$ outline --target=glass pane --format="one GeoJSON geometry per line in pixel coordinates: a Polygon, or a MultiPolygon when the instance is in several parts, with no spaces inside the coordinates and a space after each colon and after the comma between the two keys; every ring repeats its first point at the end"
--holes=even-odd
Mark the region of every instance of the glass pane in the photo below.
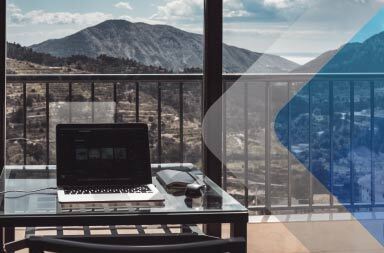
{"type": "Polygon", "coordinates": [[[161,130],[162,132],[162,143],[161,147],[163,151],[162,162],[167,162],[169,163],[182,161],[182,156],[180,144],[181,139],[180,138],[181,134],[180,123],[180,115],[181,111],[180,104],[180,87],[179,83],[163,83],[161,87],[161,94],[162,118],[161,122],[162,126],[161,130]]]}
{"type": "Polygon", "coordinates": [[[330,84],[327,82],[315,81],[310,83],[311,93],[311,110],[310,114],[311,126],[310,132],[311,136],[310,145],[310,161],[311,171],[313,175],[313,204],[330,204],[330,197],[328,189],[330,189],[330,133],[330,101],[329,97],[330,91],[330,84]]]}
{"type": "Polygon", "coordinates": [[[373,167],[375,175],[375,183],[374,181],[375,190],[374,194],[376,203],[384,203],[384,195],[382,191],[384,184],[384,159],[382,159],[384,150],[384,145],[383,147],[384,139],[383,141],[384,136],[382,133],[383,126],[384,98],[384,81],[376,81],[374,85],[374,128],[372,129],[373,133],[373,142],[372,159],[373,167]]]}
{"type": "Polygon", "coordinates": [[[309,117],[308,119],[309,111],[309,90],[307,85],[302,88],[302,84],[298,83],[293,83],[292,88],[292,98],[290,102],[290,114],[289,118],[290,126],[290,149],[294,157],[293,157],[291,166],[292,180],[292,205],[305,205],[309,204],[310,193],[309,189],[310,183],[310,174],[308,170],[309,160],[309,117]]]}
{"type": "MultiPolygon", "coordinates": [[[[288,126],[284,124],[271,123],[271,160],[270,171],[271,205],[288,205],[288,153],[286,149],[279,140],[274,129],[278,129],[278,132],[284,136],[282,139],[283,145],[288,143],[288,126]]],[[[270,118],[274,119],[280,111],[280,108],[284,106],[288,101],[288,83],[272,83],[269,88],[271,95],[270,118]]],[[[282,112],[288,119],[288,109],[282,112]]]]}
{"type": "Polygon", "coordinates": [[[148,123],[150,128],[151,157],[153,162],[192,162],[201,167],[201,149],[201,76],[183,75],[193,73],[201,74],[203,66],[203,10],[204,6],[202,1],[185,1],[182,8],[175,8],[180,4],[174,0],[128,1],[86,0],[51,1],[39,0],[31,2],[16,0],[7,0],[7,64],[6,70],[8,75],[7,94],[8,103],[7,118],[7,129],[8,135],[7,152],[8,164],[34,164],[55,163],[55,140],[54,130],[56,122],[45,122],[54,120],[57,112],[48,108],[58,101],[74,103],[62,117],[63,121],[72,123],[103,122],[112,115],[113,122],[126,123],[140,121],[148,123]],[[113,109],[102,112],[97,103],[113,103],[113,109]],[[157,86],[161,82],[161,102],[158,106],[158,93],[157,86]],[[27,143],[25,137],[33,141],[35,145],[27,143]],[[179,81],[173,82],[175,75],[179,75],[179,81]],[[48,98],[45,92],[45,86],[48,86],[48,98]],[[42,74],[49,74],[49,78],[44,78],[42,74]],[[184,87],[180,94],[180,84],[184,87]],[[25,75],[24,80],[18,75],[25,75]]]}
{"type": "Polygon", "coordinates": [[[338,81],[334,83],[333,88],[333,136],[332,140],[333,150],[333,189],[335,202],[344,203],[350,203],[351,199],[351,146],[351,122],[350,124],[351,116],[351,110],[350,83],[338,81]]]}
{"type": "Polygon", "coordinates": [[[266,111],[265,107],[267,99],[265,96],[266,84],[258,82],[252,82],[248,84],[248,89],[247,96],[254,98],[248,101],[248,149],[249,183],[248,189],[249,193],[248,200],[250,206],[256,206],[260,207],[265,205],[265,193],[266,189],[265,184],[265,175],[266,163],[265,156],[266,152],[265,141],[266,117],[265,112],[266,111]]]}
{"type": "Polygon", "coordinates": [[[184,154],[183,161],[189,163],[196,164],[200,169],[202,166],[202,143],[201,124],[202,116],[201,107],[202,101],[201,92],[201,82],[192,81],[194,82],[185,82],[182,88],[183,88],[183,133],[184,137],[183,154],[184,154]]]}
{"type": "Polygon", "coordinates": [[[245,108],[244,103],[247,102],[243,99],[241,100],[237,99],[239,95],[243,98],[246,94],[246,83],[239,84],[237,91],[237,96],[229,96],[225,97],[225,120],[226,118],[225,127],[226,131],[225,134],[226,152],[225,156],[227,175],[227,191],[233,196],[238,199],[241,203],[245,204],[245,198],[247,189],[245,179],[246,162],[245,161],[245,130],[246,132],[245,123],[245,108]]]}
{"type": "MultiPolygon", "coordinates": [[[[241,93],[243,83],[254,79],[268,84],[268,92],[264,94],[267,99],[258,98],[268,112],[265,145],[265,174],[264,181],[260,183],[265,185],[265,207],[276,212],[292,212],[334,210],[335,205],[340,208],[340,203],[366,204],[381,201],[384,197],[377,189],[381,186],[381,177],[380,134],[380,122],[381,76],[371,75],[384,72],[380,47],[383,40],[382,26],[384,14],[383,6],[374,1],[275,1],[239,1],[223,1],[223,66],[224,78],[235,81],[225,96],[232,97],[241,93]],[[370,89],[374,82],[375,90],[370,89]],[[349,14],[340,16],[340,12],[349,14]],[[297,208],[291,206],[302,206],[297,208]]],[[[241,101],[257,99],[250,94],[245,98],[239,94],[236,102],[226,107],[233,107],[232,111],[243,111],[241,101]]],[[[245,121],[260,120],[256,113],[246,119],[235,119],[245,121]]],[[[233,149],[231,142],[226,142],[227,150],[233,149]]],[[[250,158],[246,155],[242,163],[247,164],[250,158]]],[[[257,113],[258,108],[252,108],[257,113]]],[[[260,121],[258,125],[265,123],[260,121]]]]}
{"type": "Polygon", "coordinates": [[[127,2],[112,2],[105,0],[86,0],[79,2],[74,0],[62,1],[55,0],[49,2],[42,0],[30,2],[15,0],[7,0],[7,9],[8,69],[8,73],[26,74],[31,73],[79,74],[92,73],[106,74],[171,73],[201,73],[203,64],[203,2],[195,1],[190,2],[185,1],[182,8],[176,8],[177,0],[155,0],[144,2],[139,1],[127,2]]]}
{"type": "Polygon", "coordinates": [[[371,171],[371,126],[370,128],[371,120],[371,104],[370,83],[361,81],[354,84],[354,117],[352,145],[352,156],[354,174],[353,183],[354,190],[353,191],[354,201],[358,203],[371,203],[371,182],[372,178],[371,171]]]}

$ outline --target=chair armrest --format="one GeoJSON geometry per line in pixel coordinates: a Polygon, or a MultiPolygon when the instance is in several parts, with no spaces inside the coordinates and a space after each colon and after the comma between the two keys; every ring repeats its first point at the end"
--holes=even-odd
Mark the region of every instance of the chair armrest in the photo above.
{"type": "Polygon", "coordinates": [[[245,245],[245,241],[243,238],[221,239],[187,243],[160,245],[147,245],[141,246],[133,245],[113,245],[93,243],[73,241],[61,239],[44,237],[32,237],[27,240],[27,246],[30,248],[41,250],[65,252],[77,253],[90,252],[100,253],[115,252],[124,252],[128,253],[139,252],[153,253],[158,252],[166,252],[168,253],[181,252],[185,253],[190,252],[212,252],[212,250],[216,250],[218,252],[239,252],[238,250],[244,249],[245,245]]]}

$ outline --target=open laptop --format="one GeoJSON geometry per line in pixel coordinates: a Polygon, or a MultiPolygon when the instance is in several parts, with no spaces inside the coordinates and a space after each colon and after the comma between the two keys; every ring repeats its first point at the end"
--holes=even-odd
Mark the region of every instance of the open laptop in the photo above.
{"type": "Polygon", "coordinates": [[[58,124],[56,130],[57,174],[58,200],[62,207],[67,208],[125,207],[138,207],[159,206],[163,205],[164,197],[152,183],[148,135],[148,128],[146,124],[136,123],[132,124],[58,124]]]}

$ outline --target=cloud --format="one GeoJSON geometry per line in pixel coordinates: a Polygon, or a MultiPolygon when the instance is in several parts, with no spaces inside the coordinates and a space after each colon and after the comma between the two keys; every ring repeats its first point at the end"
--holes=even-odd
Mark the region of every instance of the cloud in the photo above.
{"type": "MultiPolygon", "coordinates": [[[[337,0],[329,6],[328,1],[310,0],[230,0],[226,1],[224,0],[224,10],[228,7],[230,9],[240,11],[246,14],[246,15],[233,16],[227,15],[227,21],[231,21],[231,19],[238,21],[240,17],[242,21],[262,22],[290,22],[294,21],[310,9],[318,9],[317,12],[325,14],[335,6],[336,9],[342,13],[346,7],[351,8],[351,6],[355,6],[357,8],[361,8],[366,5],[378,4],[384,0],[337,0]],[[239,2],[242,4],[233,5],[233,2],[239,2]]],[[[343,19],[345,16],[339,14],[339,19],[343,19]]]]}
{"type": "Polygon", "coordinates": [[[11,3],[7,5],[7,11],[11,13],[20,13],[21,11],[21,9],[14,4],[11,3]]]}
{"type": "Polygon", "coordinates": [[[168,2],[162,6],[158,6],[157,11],[154,15],[152,15],[151,19],[158,20],[164,20],[173,21],[177,20],[194,21],[201,20],[202,16],[203,16],[204,0],[173,0],[168,2]]]}
{"type": "MultiPolygon", "coordinates": [[[[157,11],[151,18],[155,20],[174,21],[178,20],[191,21],[201,21],[203,17],[204,9],[204,0],[172,0],[161,6],[158,6],[157,11]]],[[[244,7],[242,0],[224,0],[223,15],[228,18],[239,17],[245,17],[252,15],[244,7]]]]}
{"type": "Polygon", "coordinates": [[[133,10],[132,5],[131,7],[130,3],[126,2],[119,2],[114,5],[117,9],[118,8],[130,10],[133,10]]]}
{"type": "Polygon", "coordinates": [[[20,8],[13,4],[9,4],[7,8],[10,24],[67,24],[86,25],[90,25],[95,24],[112,18],[114,17],[110,14],[99,12],[82,13],[60,12],[49,12],[42,10],[33,10],[25,13],[24,14],[20,8]]]}
{"type": "MultiPolygon", "coordinates": [[[[223,16],[228,20],[232,19],[247,18],[257,19],[262,22],[265,19],[275,19],[290,14],[288,10],[291,9],[296,11],[302,9],[306,3],[313,0],[223,0],[223,16]]],[[[203,15],[204,1],[202,0],[172,0],[161,6],[158,6],[157,11],[151,18],[158,20],[167,20],[171,21],[178,20],[192,21],[201,20],[203,15]]]]}
{"type": "Polygon", "coordinates": [[[223,15],[225,18],[244,17],[251,16],[251,12],[250,14],[244,7],[244,5],[242,1],[240,0],[224,0],[223,3],[223,15]]]}
{"type": "Polygon", "coordinates": [[[264,0],[264,5],[267,6],[271,6],[276,8],[281,9],[289,8],[293,6],[297,6],[300,4],[305,4],[309,1],[307,0],[264,0]]]}
{"type": "Polygon", "coordinates": [[[152,25],[165,25],[168,23],[166,22],[161,21],[145,18],[134,17],[127,15],[120,15],[122,16],[118,16],[117,19],[126,20],[135,23],[144,23],[152,25]]]}
{"type": "MultiPolygon", "coordinates": [[[[293,21],[296,19],[305,11],[312,6],[319,5],[320,0],[223,0],[223,15],[226,21],[245,21],[260,22],[293,21]]],[[[174,21],[201,21],[203,16],[204,0],[171,0],[162,5],[157,7],[157,12],[150,18],[155,20],[174,21]]],[[[338,0],[338,2],[361,4],[366,4],[373,1],[384,1],[382,0],[338,0]]]]}
{"type": "Polygon", "coordinates": [[[247,20],[259,22],[266,22],[287,21],[294,20],[304,11],[309,7],[310,3],[319,0],[241,0],[245,11],[249,13],[247,20]]]}

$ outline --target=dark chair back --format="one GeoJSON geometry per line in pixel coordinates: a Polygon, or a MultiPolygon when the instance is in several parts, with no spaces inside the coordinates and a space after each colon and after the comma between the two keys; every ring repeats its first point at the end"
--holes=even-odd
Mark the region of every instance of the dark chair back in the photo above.
{"type": "Polygon", "coordinates": [[[231,252],[229,253],[245,252],[245,242],[243,238],[224,239],[220,239],[204,241],[177,244],[157,245],[145,245],[141,246],[137,245],[113,245],[83,242],[61,239],[45,237],[32,237],[27,240],[27,246],[31,253],[40,253],[45,251],[61,253],[63,252],[74,253],[121,253],[175,253],[196,253],[194,252],[203,253],[218,253],[231,252]]]}

